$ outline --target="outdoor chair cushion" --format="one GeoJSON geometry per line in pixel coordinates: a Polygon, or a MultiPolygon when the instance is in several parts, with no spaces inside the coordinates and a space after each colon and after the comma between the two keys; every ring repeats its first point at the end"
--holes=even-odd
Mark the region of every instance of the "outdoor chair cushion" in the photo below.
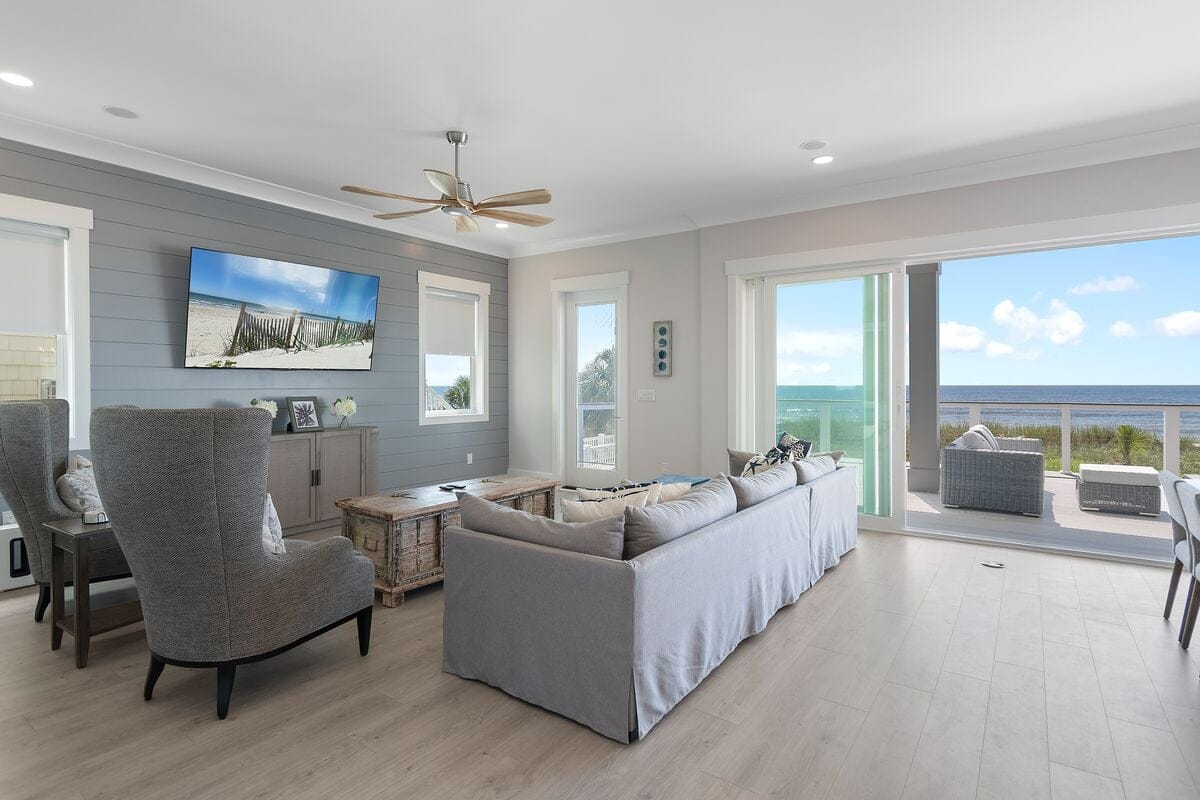
{"type": "Polygon", "coordinates": [[[1153,467],[1103,464],[1082,464],[1079,473],[1080,479],[1086,482],[1103,483],[1131,486],[1159,486],[1158,472],[1153,467]]]}

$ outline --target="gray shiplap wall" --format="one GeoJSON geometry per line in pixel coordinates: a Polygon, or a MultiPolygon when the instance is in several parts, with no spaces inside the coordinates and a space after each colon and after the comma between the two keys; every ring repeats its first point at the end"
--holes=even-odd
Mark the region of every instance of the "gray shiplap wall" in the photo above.
{"type": "MultiPolygon", "coordinates": [[[[91,250],[91,302],[93,407],[125,402],[150,407],[242,405],[255,397],[281,400],[288,395],[317,395],[327,407],[336,397],[351,393],[360,407],[354,423],[380,426],[380,488],[400,487],[505,472],[508,458],[507,419],[507,260],[412,238],[106,164],[0,139],[0,192],[93,209],[95,220],[91,250]],[[381,286],[373,369],[369,372],[290,372],[183,369],[189,250],[192,245],[380,275],[381,286]],[[417,270],[428,270],[490,283],[490,420],[485,423],[421,427],[417,423],[417,270]],[[466,453],[474,454],[474,464],[466,465],[466,453]]],[[[326,414],[327,426],[337,422],[326,414]]]]}

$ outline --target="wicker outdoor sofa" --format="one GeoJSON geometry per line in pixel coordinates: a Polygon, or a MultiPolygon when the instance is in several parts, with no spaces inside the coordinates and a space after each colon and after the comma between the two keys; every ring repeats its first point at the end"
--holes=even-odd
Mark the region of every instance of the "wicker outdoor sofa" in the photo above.
{"type": "Polygon", "coordinates": [[[1045,473],[1041,440],[1032,438],[995,437],[999,449],[973,449],[953,444],[942,450],[942,504],[947,507],[963,507],[1040,516],[1043,512],[1045,473]]]}

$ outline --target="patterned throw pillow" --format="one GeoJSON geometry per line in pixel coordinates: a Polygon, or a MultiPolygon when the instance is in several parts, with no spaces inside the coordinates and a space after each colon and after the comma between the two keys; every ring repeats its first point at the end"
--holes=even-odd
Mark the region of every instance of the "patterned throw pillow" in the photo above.
{"type": "Polygon", "coordinates": [[[281,524],[269,492],[265,500],[262,530],[262,545],[264,553],[281,555],[286,552],[281,524]]]}
{"type": "Polygon", "coordinates": [[[780,436],[775,446],[763,454],[756,454],[747,461],[741,475],[748,476],[758,474],[778,464],[804,459],[812,449],[812,442],[796,438],[789,433],[783,432],[780,436]]]}
{"type": "Polygon", "coordinates": [[[56,480],[56,489],[64,505],[75,512],[82,512],[102,510],[102,504],[99,496],[92,462],[77,455],[72,457],[67,472],[56,480]]]}

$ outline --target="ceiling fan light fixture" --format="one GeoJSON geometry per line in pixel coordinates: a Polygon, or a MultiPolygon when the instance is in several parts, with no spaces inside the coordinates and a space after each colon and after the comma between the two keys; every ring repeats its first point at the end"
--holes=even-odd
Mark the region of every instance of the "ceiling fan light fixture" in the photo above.
{"type": "Polygon", "coordinates": [[[495,227],[499,229],[507,229],[509,226],[509,224],[505,222],[495,222],[495,227]]]}
{"type": "Polygon", "coordinates": [[[826,154],[816,156],[812,160],[813,165],[823,165],[831,163],[834,159],[833,155],[826,154]]]}
{"type": "Polygon", "coordinates": [[[465,208],[457,206],[444,206],[441,210],[448,215],[458,217],[466,217],[471,215],[471,212],[465,208]]]}
{"type": "Polygon", "coordinates": [[[22,88],[29,88],[33,86],[33,81],[29,78],[19,73],[9,72],[0,72],[0,79],[9,84],[22,88]]]}

